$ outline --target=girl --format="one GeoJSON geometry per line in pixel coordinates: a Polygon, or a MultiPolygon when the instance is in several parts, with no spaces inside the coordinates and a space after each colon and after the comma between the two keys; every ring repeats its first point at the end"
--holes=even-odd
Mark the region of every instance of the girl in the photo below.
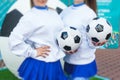
{"type": "Polygon", "coordinates": [[[47,0],[32,0],[32,2],[34,5],[34,7],[22,17],[17,25],[11,33],[10,37],[9,38],[10,48],[12,52],[13,53],[19,56],[23,56],[26,57],[26,58],[18,69],[19,75],[23,80],[66,80],[66,79],[63,73],[60,62],[60,58],[64,57],[65,55],[57,46],[55,38],[57,33],[58,32],[62,29],[63,25],[63,24],[60,17],[59,16],[54,10],[50,9],[46,6],[47,0]]]}
{"type": "Polygon", "coordinates": [[[95,11],[96,6],[95,8],[95,3],[91,6],[91,8],[90,8],[84,3],[87,2],[88,6],[90,2],[92,5],[92,1],[94,2],[96,1],[92,0],[85,1],[83,0],[74,0],[74,4],[66,9],[60,14],[63,21],[65,25],[66,26],[70,26],[75,27],[80,30],[80,31],[82,35],[82,42],[78,50],[76,51],[70,52],[66,52],[69,53],[65,56],[64,61],[65,61],[64,68],[65,72],[69,75],[70,75],[71,78],[68,79],[73,80],[87,80],[91,77],[95,75],[97,73],[97,69],[96,65],[95,56],[96,47],[94,46],[99,46],[103,44],[101,43],[97,43],[93,42],[94,44],[93,46],[92,42],[89,39],[86,34],[86,27],[91,20],[96,17],[96,13],[91,9],[92,8],[94,8],[95,11]],[[75,54],[72,54],[73,53],[75,54]]]}

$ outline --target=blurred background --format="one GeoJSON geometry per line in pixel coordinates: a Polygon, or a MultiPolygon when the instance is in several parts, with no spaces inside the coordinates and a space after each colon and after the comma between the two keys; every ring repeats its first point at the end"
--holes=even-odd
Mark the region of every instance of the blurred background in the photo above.
{"type": "MultiPolygon", "coordinates": [[[[107,43],[99,48],[96,53],[97,59],[98,71],[98,75],[96,75],[96,77],[90,79],[93,80],[120,80],[120,47],[119,49],[120,41],[120,10],[119,6],[120,0],[96,0],[97,5],[96,8],[97,8],[96,12],[99,17],[103,17],[105,18],[112,24],[113,30],[112,36],[107,43]]],[[[6,37],[7,39],[9,35],[12,30],[15,26],[19,20],[24,14],[27,11],[31,8],[31,5],[30,0],[23,0],[25,1],[19,0],[0,0],[0,37],[6,37]]],[[[5,47],[3,44],[0,44],[0,80],[18,80],[18,78],[14,76],[14,74],[9,71],[4,61],[4,59],[2,56],[2,48],[5,47]]],[[[55,9],[59,13],[64,9],[66,8],[64,7],[70,6],[73,2],[73,0],[49,0],[52,1],[48,3],[49,6],[55,9]]],[[[92,6],[92,3],[91,4],[92,6]]],[[[3,38],[0,38],[1,39],[3,38]]],[[[6,52],[7,54],[7,51],[6,52]]]]}

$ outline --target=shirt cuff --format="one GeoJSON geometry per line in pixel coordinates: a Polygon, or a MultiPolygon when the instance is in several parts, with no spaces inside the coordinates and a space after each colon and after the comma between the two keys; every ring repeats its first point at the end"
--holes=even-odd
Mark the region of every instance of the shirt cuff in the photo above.
{"type": "Polygon", "coordinates": [[[32,54],[31,52],[31,57],[34,58],[38,57],[37,56],[37,51],[35,50],[33,50],[32,54]]]}

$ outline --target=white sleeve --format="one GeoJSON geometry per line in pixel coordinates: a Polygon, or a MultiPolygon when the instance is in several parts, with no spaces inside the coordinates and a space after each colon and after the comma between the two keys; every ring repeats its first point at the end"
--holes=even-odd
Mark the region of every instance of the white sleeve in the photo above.
{"type": "Polygon", "coordinates": [[[64,9],[60,14],[61,19],[63,20],[63,18],[64,12],[63,14],[64,9]]]}
{"type": "MultiPolygon", "coordinates": [[[[88,23],[90,23],[93,19],[97,17],[96,13],[91,9],[91,13],[88,14],[90,15],[86,25],[87,28],[88,23]]],[[[91,40],[88,36],[87,34],[87,38],[88,42],[90,48],[98,48],[98,46],[94,46],[91,40]]]]}
{"type": "Polygon", "coordinates": [[[91,9],[90,13],[89,11],[89,16],[88,20],[86,24],[86,26],[95,18],[97,17],[96,13],[91,9]]]}
{"type": "Polygon", "coordinates": [[[34,29],[33,30],[34,27],[32,23],[28,20],[26,20],[26,19],[22,17],[18,24],[17,25],[11,33],[9,37],[9,46],[13,54],[15,54],[19,56],[30,57],[36,57],[37,53],[37,52],[31,45],[26,43],[28,37],[32,35],[31,34],[35,31],[33,31],[34,29]]]}
{"type": "Polygon", "coordinates": [[[88,44],[90,48],[94,49],[98,48],[98,46],[94,46],[90,38],[87,36],[87,38],[88,44]]]}
{"type": "Polygon", "coordinates": [[[68,8],[65,8],[60,14],[61,19],[63,20],[64,16],[68,13],[66,13],[68,8]]]}

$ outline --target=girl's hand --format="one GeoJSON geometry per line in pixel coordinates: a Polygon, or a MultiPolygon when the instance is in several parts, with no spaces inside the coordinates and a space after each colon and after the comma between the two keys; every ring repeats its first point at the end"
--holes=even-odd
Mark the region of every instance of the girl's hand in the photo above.
{"type": "Polygon", "coordinates": [[[78,51],[76,50],[72,51],[65,51],[66,54],[73,54],[78,51]]]}
{"type": "Polygon", "coordinates": [[[37,57],[41,56],[45,58],[47,58],[45,57],[49,55],[47,54],[51,51],[49,49],[51,48],[48,46],[44,46],[42,47],[36,48],[37,52],[37,57]]]}
{"type": "Polygon", "coordinates": [[[101,42],[93,42],[95,41],[92,42],[94,46],[100,46],[104,45],[107,41],[108,40],[101,42]]]}

